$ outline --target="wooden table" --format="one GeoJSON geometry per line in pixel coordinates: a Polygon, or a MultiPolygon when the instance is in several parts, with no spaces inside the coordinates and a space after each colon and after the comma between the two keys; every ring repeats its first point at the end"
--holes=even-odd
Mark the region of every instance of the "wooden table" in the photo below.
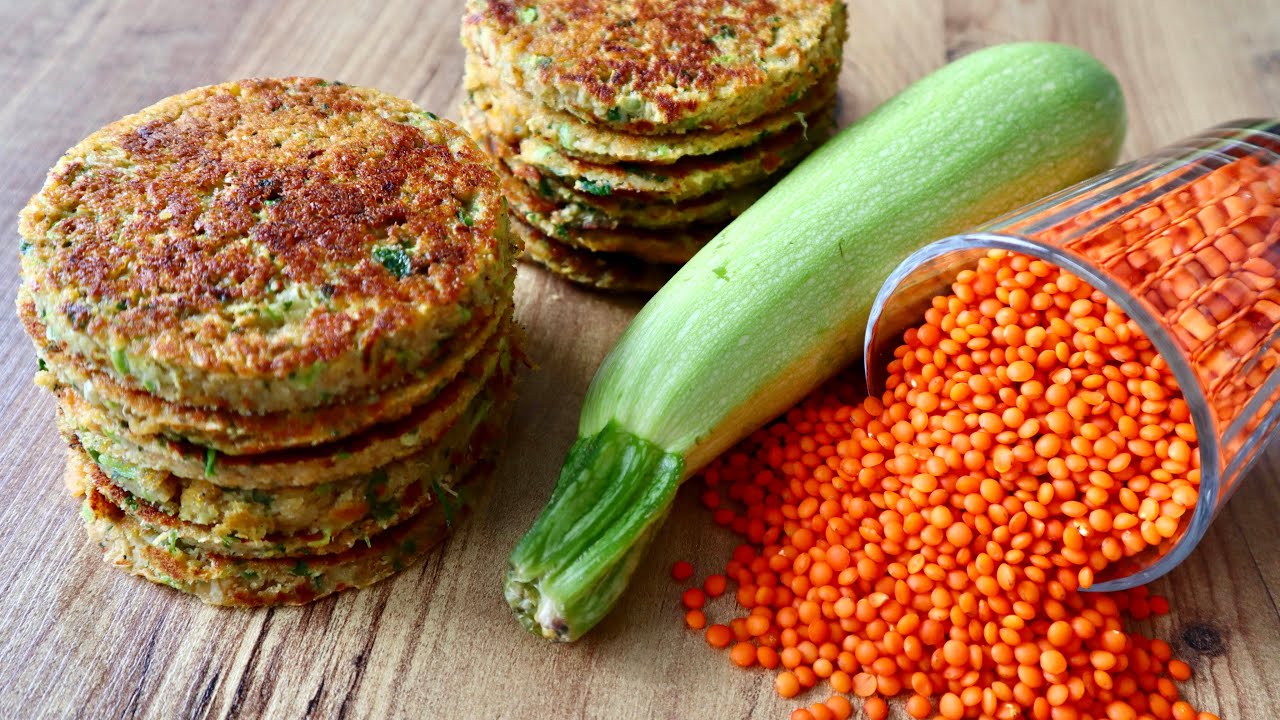
{"type": "MultiPolygon", "coordinates": [[[[498,478],[477,512],[428,562],[376,587],[298,608],[246,612],[214,609],[106,566],[83,536],[76,509],[60,483],[63,448],[54,431],[52,398],[30,385],[34,354],[10,311],[0,316],[0,399],[6,431],[0,438],[5,503],[0,513],[3,598],[0,602],[0,717],[253,717],[627,718],[666,717],[785,718],[794,705],[775,696],[769,674],[740,671],[682,627],[677,588],[665,571],[677,558],[724,559],[735,542],[685,493],[622,605],[589,637],[573,646],[554,646],[525,634],[512,620],[499,591],[506,554],[549,494],[562,454],[574,436],[578,407],[593,370],[641,302],[583,292],[530,267],[521,267],[517,301],[537,370],[526,375],[498,478]]],[[[463,56],[456,36],[461,2],[177,2],[148,0],[4,1],[0,7],[0,215],[9,224],[62,151],[103,124],[170,94],[195,86],[252,75],[312,74],[385,89],[452,116],[458,99],[463,56]]],[[[847,122],[950,58],[988,44],[1017,39],[1052,39],[1079,44],[1102,58],[1120,77],[1129,101],[1128,158],[1227,118],[1280,113],[1280,9],[1272,2],[1134,2],[867,0],[851,3],[851,33],[841,80],[842,120],[847,122]]],[[[1185,689],[1197,706],[1229,718],[1264,720],[1280,717],[1280,535],[1280,452],[1274,451],[1216,521],[1198,552],[1154,589],[1169,596],[1174,610],[1147,629],[1173,643],[1197,673],[1185,689]],[[1209,627],[1220,647],[1191,649],[1186,630],[1209,627]]],[[[0,298],[15,296],[17,251],[0,253],[0,298]]]]}

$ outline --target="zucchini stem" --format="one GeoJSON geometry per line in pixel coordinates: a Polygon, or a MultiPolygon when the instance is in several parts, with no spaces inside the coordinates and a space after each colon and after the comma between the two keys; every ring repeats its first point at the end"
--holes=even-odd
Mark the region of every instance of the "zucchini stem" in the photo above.
{"type": "Polygon", "coordinates": [[[579,438],[569,450],[551,500],[513,551],[506,575],[505,597],[522,625],[532,633],[557,641],[573,641],[594,626],[615,604],[670,509],[683,475],[684,459],[610,422],[595,435],[579,438]]]}

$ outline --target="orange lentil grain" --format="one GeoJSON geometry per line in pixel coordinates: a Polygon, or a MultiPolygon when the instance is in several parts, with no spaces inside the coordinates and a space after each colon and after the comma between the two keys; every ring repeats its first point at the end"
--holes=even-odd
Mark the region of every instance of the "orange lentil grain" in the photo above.
{"type": "Polygon", "coordinates": [[[706,596],[711,597],[718,597],[724,594],[727,588],[727,579],[724,575],[714,574],[709,576],[704,580],[703,587],[706,596]]]}
{"type": "Polygon", "coordinates": [[[800,685],[796,675],[792,672],[787,670],[778,674],[775,680],[775,689],[778,695],[784,698],[791,698],[796,696],[800,690],[800,685]]]}
{"type": "Polygon", "coordinates": [[[724,648],[728,646],[732,639],[732,635],[728,627],[720,624],[709,626],[706,631],[706,640],[709,645],[716,648],[724,648]]]}
{"type": "Polygon", "coordinates": [[[927,697],[919,694],[914,694],[907,700],[905,708],[909,716],[918,720],[922,720],[929,717],[933,711],[932,705],[927,697]]]}
{"type": "Polygon", "coordinates": [[[1067,671],[1067,662],[1062,653],[1056,650],[1049,650],[1044,652],[1040,655],[1039,662],[1040,666],[1045,673],[1054,674],[1059,674],[1067,671]]]}
{"type": "Polygon", "coordinates": [[[852,679],[848,672],[844,670],[837,670],[827,679],[833,690],[840,693],[849,694],[852,690],[852,679]]]}
{"type": "Polygon", "coordinates": [[[765,635],[771,629],[771,624],[768,618],[762,615],[751,615],[746,620],[746,629],[750,636],[755,637],[759,637],[765,635]]]}
{"type": "Polygon", "coordinates": [[[807,708],[814,718],[814,720],[834,720],[835,716],[829,707],[822,703],[816,703],[811,705],[807,708]]]}
{"type": "Polygon", "coordinates": [[[825,701],[825,705],[832,711],[833,717],[837,720],[847,720],[853,715],[853,707],[850,701],[845,697],[838,695],[833,695],[825,701]]]}
{"type": "Polygon", "coordinates": [[[938,702],[938,711],[940,715],[948,720],[959,720],[964,717],[965,708],[959,696],[954,693],[948,693],[942,695],[938,702]]]}
{"type": "Polygon", "coordinates": [[[757,657],[757,649],[752,643],[743,641],[733,645],[729,654],[731,662],[740,667],[750,667],[756,663],[757,657]]]}
{"type": "Polygon", "coordinates": [[[703,610],[688,610],[685,615],[685,622],[688,627],[695,630],[700,630],[706,626],[706,617],[703,610]]]}

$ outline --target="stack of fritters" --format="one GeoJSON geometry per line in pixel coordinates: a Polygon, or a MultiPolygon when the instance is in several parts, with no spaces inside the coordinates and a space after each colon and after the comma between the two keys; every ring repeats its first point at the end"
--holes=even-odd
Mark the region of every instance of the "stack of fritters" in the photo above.
{"type": "Polygon", "coordinates": [[[846,31],[846,12],[841,0],[693,0],[675,3],[652,0],[468,0],[461,33],[466,52],[466,99],[461,110],[463,123],[496,158],[512,213],[512,226],[531,259],[576,281],[606,288],[653,289],[831,133],[838,75],[846,31]]]}
{"type": "Polygon", "coordinates": [[[490,467],[512,393],[514,243],[491,162],[460,129],[404,100],[315,78],[226,83],[177,95],[101,130],[66,153],[21,215],[22,276],[18,311],[40,355],[37,380],[58,398],[60,428],[69,444],[67,482],[86,497],[83,512],[89,535],[104,548],[108,560],[137,574],[222,605],[297,604],[349,587],[364,587],[406,566],[442,537],[490,467]]]}

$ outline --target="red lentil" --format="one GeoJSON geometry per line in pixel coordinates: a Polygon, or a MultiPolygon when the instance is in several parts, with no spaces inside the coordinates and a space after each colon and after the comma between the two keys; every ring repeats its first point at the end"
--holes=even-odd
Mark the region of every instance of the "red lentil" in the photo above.
{"type": "Polygon", "coordinates": [[[714,574],[707,577],[703,584],[703,590],[708,597],[718,597],[724,594],[727,588],[727,578],[723,575],[714,574]]]}
{"type": "Polygon", "coordinates": [[[706,617],[704,611],[695,609],[686,612],[685,617],[686,625],[690,628],[696,630],[700,630],[706,626],[706,617]]]}
{"type": "Polygon", "coordinates": [[[778,674],[775,680],[775,690],[782,698],[791,698],[796,696],[800,690],[800,684],[795,674],[788,670],[786,670],[778,674]]]}
{"type": "Polygon", "coordinates": [[[757,651],[756,646],[749,642],[741,641],[734,645],[730,651],[730,661],[742,668],[750,667],[756,663],[757,657],[757,651]]]}
{"type": "Polygon", "coordinates": [[[713,647],[718,648],[726,648],[732,640],[732,637],[729,628],[723,625],[717,624],[708,628],[705,635],[707,643],[713,647]]]}
{"type": "Polygon", "coordinates": [[[919,720],[927,718],[932,714],[933,708],[927,697],[919,694],[913,694],[906,703],[906,711],[908,715],[919,720]]]}
{"type": "MultiPolygon", "coordinates": [[[[707,630],[708,643],[721,648],[738,639],[732,652],[761,665],[765,639],[776,644],[778,694],[790,698],[826,679],[835,691],[862,697],[868,718],[887,717],[885,698],[908,692],[907,715],[949,719],[985,717],[1191,717],[1209,720],[1179,699],[1173,681],[1189,677],[1190,667],[1172,658],[1168,644],[1125,632],[1122,617],[1167,612],[1168,602],[1141,589],[1115,594],[1080,593],[1100,571],[1165,540],[1197,498],[1200,458],[1185,402],[1169,369],[1120,307],[1070,274],[1025,256],[994,252],[957,276],[954,294],[935,298],[920,327],[906,332],[881,396],[858,400],[852,383],[834,382],[708,466],[701,475],[728,518],[751,542],[736,549],[725,573],[747,615],[707,630]],[[954,339],[956,329],[987,340],[974,349],[954,339]]],[[[816,718],[829,703],[795,711],[816,718]]]]}
{"type": "Polygon", "coordinates": [[[869,720],[885,720],[888,716],[888,706],[884,699],[877,697],[873,697],[866,700],[864,704],[864,712],[869,720]]]}
{"type": "Polygon", "coordinates": [[[842,696],[838,695],[834,695],[825,702],[825,705],[830,708],[836,720],[847,720],[853,715],[853,707],[849,700],[842,696]]]}
{"type": "Polygon", "coordinates": [[[816,703],[808,707],[809,712],[813,716],[814,720],[834,720],[835,716],[831,709],[824,704],[818,704],[816,703]]]}

